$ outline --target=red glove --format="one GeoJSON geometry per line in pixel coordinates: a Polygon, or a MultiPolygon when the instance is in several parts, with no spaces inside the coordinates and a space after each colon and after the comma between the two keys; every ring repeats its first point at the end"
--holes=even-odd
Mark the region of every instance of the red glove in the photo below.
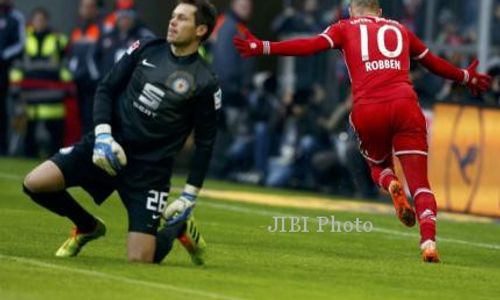
{"type": "Polygon", "coordinates": [[[262,41],[256,38],[248,29],[244,29],[243,34],[245,38],[241,38],[240,36],[235,36],[233,39],[233,43],[240,54],[242,56],[246,58],[254,56],[270,55],[270,43],[267,41],[262,41]]]}
{"type": "Polygon", "coordinates": [[[478,73],[476,69],[480,62],[476,59],[468,66],[468,68],[463,70],[464,72],[464,77],[463,84],[467,86],[467,87],[471,92],[473,96],[476,96],[487,91],[490,87],[492,79],[488,74],[478,73]]]}

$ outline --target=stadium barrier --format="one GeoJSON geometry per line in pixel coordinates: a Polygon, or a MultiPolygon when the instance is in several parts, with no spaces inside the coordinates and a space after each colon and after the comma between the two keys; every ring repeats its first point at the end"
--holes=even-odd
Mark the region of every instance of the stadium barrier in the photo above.
{"type": "Polygon", "coordinates": [[[438,207],[442,210],[495,217],[500,217],[500,109],[452,104],[438,104],[434,108],[430,129],[429,171],[432,187],[438,202],[438,207]]]}

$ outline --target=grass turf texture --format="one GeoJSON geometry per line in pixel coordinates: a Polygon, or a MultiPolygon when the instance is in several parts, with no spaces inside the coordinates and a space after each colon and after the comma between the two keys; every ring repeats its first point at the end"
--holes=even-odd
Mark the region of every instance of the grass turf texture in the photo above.
{"type": "MultiPolygon", "coordinates": [[[[207,267],[194,267],[178,243],[162,265],[139,265],[126,262],[126,212],[115,194],[100,207],[95,206],[86,194],[77,189],[71,192],[91,211],[105,220],[108,230],[107,236],[86,246],[77,258],[59,259],[53,256],[54,252],[67,237],[71,225],[67,220],[48,213],[29,201],[21,192],[21,177],[37,163],[32,161],[0,159],[0,299],[260,299],[480,299],[498,298],[500,275],[500,225],[494,224],[460,223],[449,221],[439,221],[439,235],[446,239],[439,243],[443,264],[429,265],[420,261],[416,228],[409,230],[400,225],[395,216],[356,213],[336,212],[334,217],[339,221],[353,221],[358,217],[362,220],[371,222],[380,230],[369,233],[316,233],[317,223],[309,222],[309,233],[269,233],[266,228],[273,223],[272,215],[317,216],[329,216],[331,212],[236,203],[206,198],[200,199],[195,215],[209,247],[207,267]],[[482,248],[479,243],[488,244],[482,248]]],[[[207,182],[207,188],[214,189],[256,191],[276,194],[295,193],[244,187],[225,183],[207,182]]],[[[174,179],[174,185],[181,186],[183,179],[174,179]]]]}

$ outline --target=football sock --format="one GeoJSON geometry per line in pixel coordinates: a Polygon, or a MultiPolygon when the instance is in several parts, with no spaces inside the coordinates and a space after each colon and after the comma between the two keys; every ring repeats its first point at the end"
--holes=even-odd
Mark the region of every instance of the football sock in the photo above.
{"type": "Polygon", "coordinates": [[[184,231],[186,226],[186,222],[181,222],[170,226],[166,226],[166,225],[159,230],[156,236],[156,248],[154,258],[154,263],[160,263],[168,254],[171,250],[176,239],[184,231]]]}
{"type": "Polygon", "coordinates": [[[437,204],[434,195],[431,190],[427,175],[427,156],[419,155],[403,155],[399,157],[414,202],[418,221],[420,225],[421,242],[430,239],[435,241],[436,229],[437,204]]]}
{"type": "Polygon", "coordinates": [[[421,243],[427,240],[431,240],[435,241],[436,231],[436,213],[437,211],[436,202],[432,193],[422,192],[417,195],[414,199],[417,217],[419,222],[421,239],[421,243]]]}
{"type": "Polygon", "coordinates": [[[47,209],[61,216],[69,218],[76,226],[81,233],[85,233],[92,232],[95,228],[97,224],[95,218],[76,202],[76,200],[65,190],[57,192],[43,193],[32,193],[27,187],[23,185],[23,190],[34,202],[47,209]]]}
{"type": "Polygon", "coordinates": [[[395,175],[392,167],[388,166],[380,165],[370,165],[372,179],[376,184],[386,190],[388,190],[389,185],[392,180],[398,180],[398,179],[395,175]]]}

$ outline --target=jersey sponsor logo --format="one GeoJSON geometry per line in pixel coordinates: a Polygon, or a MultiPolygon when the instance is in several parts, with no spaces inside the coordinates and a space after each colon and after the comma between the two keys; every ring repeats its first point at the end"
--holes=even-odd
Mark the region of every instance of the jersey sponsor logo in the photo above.
{"type": "Polygon", "coordinates": [[[221,89],[218,89],[216,93],[214,93],[214,104],[215,110],[219,110],[222,106],[222,93],[221,89]]]}
{"type": "Polygon", "coordinates": [[[138,99],[138,102],[134,102],[134,107],[143,113],[151,117],[156,117],[157,113],[155,112],[159,107],[165,95],[165,91],[158,87],[150,83],[146,83],[141,94],[138,99]]]}
{"type": "Polygon", "coordinates": [[[145,59],[142,61],[142,65],[148,67],[152,68],[156,68],[156,65],[153,64],[148,62],[147,59],[145,59]]]}
{"type": "Polygon", "coordinates": [[[193,92],[195,85],[195,81],[193,75],[185,71],[176,71],[169,76],[166,82],[167,86],[178,95],[184,96],[189,95],[193,92]]]}
{"type": "Polygon", "coordinates": [[[130,55],[136,50],[140,47],[140,41],[139,40],[135,41],[129,48],[128,47],[127,54],[130,55]]]}

